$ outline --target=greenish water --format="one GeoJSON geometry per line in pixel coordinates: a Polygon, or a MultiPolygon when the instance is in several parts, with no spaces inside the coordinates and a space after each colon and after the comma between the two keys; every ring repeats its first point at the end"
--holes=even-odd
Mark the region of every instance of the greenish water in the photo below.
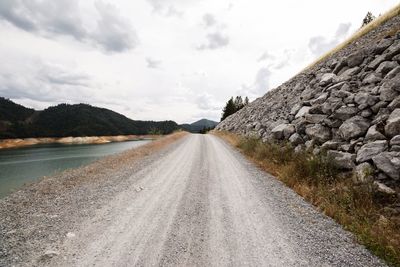
{"type": "Polygon", "coordinates": [[[87,164],[105,156],[113,154],[148,143],[151,140],[142,140],[138,141],[131,141],[102,144],[69,145],[53,144],[39,145],[21,148],[0,150],[0,198],[6,196],[26,183],[32,182],[43,176],[48,176],[60,171],[71,168],[75,168],[87,164]]]}

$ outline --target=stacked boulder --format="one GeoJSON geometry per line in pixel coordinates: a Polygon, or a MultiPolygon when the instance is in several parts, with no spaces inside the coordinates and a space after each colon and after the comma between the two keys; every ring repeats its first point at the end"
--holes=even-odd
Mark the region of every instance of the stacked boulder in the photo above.
{"type": "Polygon", "coordinates": [[[354,170],[361,174],[369,170],[379,186],[392,193],[399,191],[400,179],[400,34],[390,30],[399,26],[400,18],[396,17],[384,25],[363,37],[353,44],[314,67],[305,71],[252,103],[219,124],[216,130],[225,130],[247,135],[257,135],[265,141],[279,140],[290,142],[297,150],[310,149],[317,153],[323,149],[334,159],[339,167],[345,170],[354,170]]]}

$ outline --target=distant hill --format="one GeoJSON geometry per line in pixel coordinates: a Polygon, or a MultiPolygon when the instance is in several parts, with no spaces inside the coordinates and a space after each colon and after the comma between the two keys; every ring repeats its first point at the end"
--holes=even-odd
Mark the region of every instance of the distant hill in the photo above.
{"type": "Polygon", "coordinates": [[[206,119],[202,119],[190,124],[182,124],[181,127],[185,130],[190,131],[188,132],[198,133],[206,129],[211,129],[215,128],[218,123],[214,121],[206,119]]]}
{"type": "Polygon", "coordinates": [[[138,135],[155,133],[168,134],[180,128],[174,121],[144,121],[132,120],[118,113],[104,108],[100,108],[85,104],[75,104],[77,105],[62,104],[48,108],[42,111],[36,111],[32,109],[26,108],[0,96],[0,138],[20,138],[37,137],[96,136],[105,135],[103,136],[119,135],[138,134],[138,135]]]}
{"type": "Polygon", "coordinates": [[[8,121],[12,122],[23,121],[25,120],[32,115],[35,111],[34,109],[30,109],[23,106],[15,103],[10,100],[0,97],[0,121],[8,121]]]}

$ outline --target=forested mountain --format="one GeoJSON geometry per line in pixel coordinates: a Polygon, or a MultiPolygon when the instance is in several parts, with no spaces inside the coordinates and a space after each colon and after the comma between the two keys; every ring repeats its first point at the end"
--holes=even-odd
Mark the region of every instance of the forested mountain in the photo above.
{"type": "Polygon", "coordinates": [[[191,124],[182,124],[181,127],[185,130],[191,132],[198,133],[206,129],[208,130],[211,129],[215,128],[215,126],[219,123],[217,122],[205,119],[201,119],[191,124]]]}
{"type": "Polygon", "coordinates": [[[0,97],[0,121],[9,121],[11,122],[24,121],[34,113],[33,109],[26,108],[23,106],[15,103],[10,100],[0,97]]]}
{"type": "Polygon", "coordinates": [[[120,114],[107,109],[95,107],[85,104],[75,104],[77,105],[62,104],[48,108],[42,111],[37,111],[23,107],[7,99],[0,97],[0,138],[16,138],[39,137],[92,136],[103,136],[137,134],[148,134],[155,133],[168,134],[180,128],[174,121],[138,121],[132,120],[120,114]]]}

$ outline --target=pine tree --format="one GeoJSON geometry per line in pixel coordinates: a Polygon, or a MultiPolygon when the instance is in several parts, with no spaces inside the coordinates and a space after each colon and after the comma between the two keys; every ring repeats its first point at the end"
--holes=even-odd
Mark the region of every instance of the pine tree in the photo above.
{"type": "Polygon", "coordinates": [[[241,110],[239,109],[243,108],[244,104],[243,106],[243,101],[241,96],[236,96],[234,103],[235,105],[236,111],[241,110]]]}
{"type": "Polygon", "coordinates": [[[244,106],[245,106],[249,104],[249,99],[246,95],[244,102],[244,106]]]}
{"type": "Polygon", "coordinates": [[[366,16],[364,17],[363,22],[361,27],[363,27],[370,23],[371,22],[375,19],[375,17],[371,12],[367,12],[366,16]]]}
{"type": "Polygon", "coordinates": [[[235,113],[236,111],[236,107],[232,96],[231,100],[230,98],[227,103],[223,110],[221,121],[222,121],[229,116],[235,113]]]}
{"type": "Polygon", "coordinates": [[[235,100],[232,96],[226,104],[223,110],[221,121],[222,121],[229,116],[233,114],[241,109],[246,105],[249,103],[249,99],[246,96],[244,102],[242,96],[237,96],[236,95],[235,100]]]}

